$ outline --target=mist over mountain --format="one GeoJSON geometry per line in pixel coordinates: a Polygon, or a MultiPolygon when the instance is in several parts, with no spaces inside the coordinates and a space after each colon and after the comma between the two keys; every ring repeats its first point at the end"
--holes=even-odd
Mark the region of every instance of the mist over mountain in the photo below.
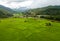
{"type": "Polygon", "coordinates": [[[25,7],[22,7],[14,9],[15,11],[20,12],[24,12],[30,9],[30,8],[25,7]]]}

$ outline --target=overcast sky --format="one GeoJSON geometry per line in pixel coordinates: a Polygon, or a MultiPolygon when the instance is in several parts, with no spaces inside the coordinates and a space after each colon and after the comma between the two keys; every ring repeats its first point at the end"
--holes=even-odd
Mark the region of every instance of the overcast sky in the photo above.
{"type": "Polygon", "coordinates": [[[0,5],[3,5],[10,8],[18,8],[22,7],[35,8],[42,7],[50,5],[60,5],[60,0],[0,0],[0,5]]]}

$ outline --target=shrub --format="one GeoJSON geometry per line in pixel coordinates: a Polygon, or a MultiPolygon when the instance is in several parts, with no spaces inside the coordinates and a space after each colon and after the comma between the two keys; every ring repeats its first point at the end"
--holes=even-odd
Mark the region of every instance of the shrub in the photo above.
{"type": "Polygon", "coordinates": [[[51,23],[46,23],[46,26],[51,26],[51,23]]]}

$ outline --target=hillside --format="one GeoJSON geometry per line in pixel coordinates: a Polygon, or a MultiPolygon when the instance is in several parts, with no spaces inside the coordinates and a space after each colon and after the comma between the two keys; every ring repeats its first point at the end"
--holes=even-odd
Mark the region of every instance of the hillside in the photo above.
{"type": "Polygon", "coordinates": [[[48,16],[42,16],[48,18],[49,19],[53,18],[52,19],[60,20],[60,6],[48,6],[46,7],[39,8],[33,9],[28,10],[30,11],[25,12],[25,15],[30,16],[36,17],[38,15],[50,15],[48,16]]]}
{"type": "Polygon", "coordinates": [[[13,10],[4,6],[0,5],[0,18],[3,18],[12,16],[14,12],[13,10]]]}
{"type": "Polygon", "coordinates": [[[51,14],[55,15],[56,14],[59,15],[60,13],[57,12],[60,12],[60,6],[48,6],[46,7],[38,8],[34,9],[30,9],[30,10],[26,12],[34,12],[35,14],[44,15],[49,15],[47,14],[51,15],[51,14]],[[57,13],[58,13],[59,14],[57,14],[57,13]]]}

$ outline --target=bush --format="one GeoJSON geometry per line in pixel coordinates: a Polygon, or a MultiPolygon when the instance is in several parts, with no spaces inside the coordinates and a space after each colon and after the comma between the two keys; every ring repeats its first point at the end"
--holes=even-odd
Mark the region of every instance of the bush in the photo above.
{"type": "Polygon", "coordinates": [[[46,18],[44,16],[40,16],[40,18],[46,18]]]}
{"type": "Polygon", "coordinates": [[[46,23],[46,26],[51,26],[51,23],[46,23]]]}
{"type": "Polygon", "coordinates": [[[42,16],[39,18],[51,19],[52,20],[56,20],[60,21],[60,16],[42,16]]]}

